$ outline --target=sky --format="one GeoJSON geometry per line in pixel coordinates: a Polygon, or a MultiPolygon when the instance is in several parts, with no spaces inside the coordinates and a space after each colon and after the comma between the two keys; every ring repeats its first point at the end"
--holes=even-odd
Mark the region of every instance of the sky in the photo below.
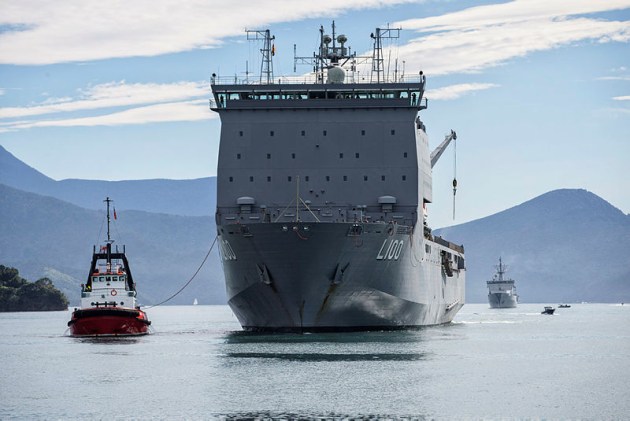
{"type": "Polygon", "coordinates": [[[60,2],[45,0],[0,0],[0,144],[16,157],[53,179],[127,180],[160,178],[187,179],[215,176],[220,129],[218,115],[209,110],[210,74],[243,78],[260,70],[260,42],[247,40],[245,30],[270,29],[275,38],[274,77],[304,75],[310,68],[294,64],[294,43],[299,56],[310,56],[318,45],[320,24],[329,32],[332,20],[356,53],[371,53],[374,28],[402,28],[399,39],[384,42],[388,68],[415,75],[421,69],[427,77],[428,109],[421,112],[433,149],[452,128],[459,137],[434,168],[433,201],[429,208],[429,223],[436,228],[482,218],[558,188],[582,188],[592,191],[626,213],[630,213],[630,177],[627,173],[630,156],[630,0],[522,0],[502,1],[402,0],[345,0],[336,4],[306,0],[134,0],[71,0],[60,2]],[[454,219],[452,177],[458,180],[454,219]]]}

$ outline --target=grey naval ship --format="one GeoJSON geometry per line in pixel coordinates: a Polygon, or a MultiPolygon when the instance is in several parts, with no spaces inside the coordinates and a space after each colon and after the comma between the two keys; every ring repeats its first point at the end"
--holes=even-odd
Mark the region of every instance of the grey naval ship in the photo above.
{"type": "Polygon", "coordinates": [[[396,329],[448,323],[464,304],[465,272],[464,248],[433,235],[427,223],[427,207],[432,201],[432,168],[456,134],[452,130],[431,154],[427,134],[418,112],[427,108],[425,77],[421,71],[410,77],[401,72],[385,73],[382,40],[397,37],[399,29],[379,29],[372,34],[373,54],[362,57],[351,51],[345,35],[336,35],[334,23],[331,37],[320,28],[318,51],[309,57],[294,57],[295,63],[312,65],[313,72],[301,77],[273,79],[274,38],[268,30],[247,31],[248,38],[262,41],[261,71],[258,80],[240,80],[212,75],[210,108],[220,115],[221,129],[217,173],[217,240],[225,275],[228,302],[244,330],[301,332],[396,329]],[[371,62],[371,76],[357,74],[357,64],[371,62]]]}
{"type": "Polygon", "coordinates": [[[486,282],[489,290],[488,297],[489,304],[491,308],[513,308],[517,306],[518,300],[518,296],[516,292],[515,281],[508,278],[504,278],[507,269],[500,257],[499,263],[496,267],[497,271],[492,280],[486,282]]]}

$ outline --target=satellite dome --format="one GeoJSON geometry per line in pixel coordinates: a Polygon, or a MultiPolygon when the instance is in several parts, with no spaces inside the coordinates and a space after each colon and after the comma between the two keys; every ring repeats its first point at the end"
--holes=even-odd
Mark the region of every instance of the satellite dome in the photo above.
{"type": "Polygon", "coordinates": [[[336,66],[328,69],[328,83],[334,84],[339,83],[344,83],[345,75],[345,70],[340,67],[336,66]]]}

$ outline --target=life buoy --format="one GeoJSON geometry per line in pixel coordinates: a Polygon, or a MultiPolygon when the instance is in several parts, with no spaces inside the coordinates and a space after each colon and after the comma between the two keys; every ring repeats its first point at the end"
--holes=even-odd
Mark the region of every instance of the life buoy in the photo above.
{"type": "Polygon", "coordinates": [[[117,291],[114,289],[112,289],[110,293],[112,296],[116,296],[117,295],[117,291]]]}

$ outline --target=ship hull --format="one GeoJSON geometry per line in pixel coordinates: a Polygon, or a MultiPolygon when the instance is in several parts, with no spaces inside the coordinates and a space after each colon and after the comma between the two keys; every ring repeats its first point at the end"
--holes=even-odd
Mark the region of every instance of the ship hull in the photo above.
{"type": "Polygon", "coordinates": [[[256,331],[336,331],[396,329],[449,323],[464,303],[465,269],[456,270],[448,276],[441,263],[439,254],[443,247],[423,238],[415,238],[410,228],[387,224],[315,223],[267,223],[244,226],[236,224],[219,226],[219,243],[226,280],[228,303],[245,330],[256,331]]]}
{"type": "Polygon", "coordinates": [[[513,308],[517,307],[517,300],[516,296],[512,294],[502,293],[489,293],[488,298],[489,304],[491,308],[513,308]]]}
{"type": "Polygon", "coordinates": [[[72,336],[136,336],[148,334],[151,322],[147,319],[146,314],[141,310],[125,308],[100,308],[77,309],[73,312],[72,317],[68,324],[72,336]]]}

